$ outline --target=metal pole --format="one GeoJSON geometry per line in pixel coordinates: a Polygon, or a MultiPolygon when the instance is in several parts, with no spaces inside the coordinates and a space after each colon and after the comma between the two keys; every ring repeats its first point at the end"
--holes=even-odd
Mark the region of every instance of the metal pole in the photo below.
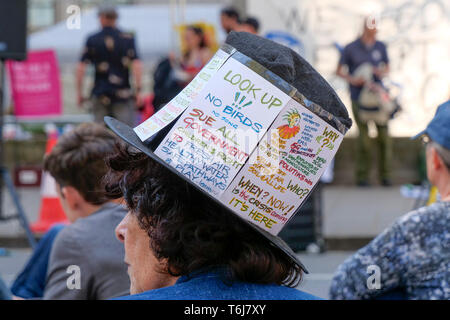
{"type": "Polygon", "coordinates": [[[0,220],[8,220],[3,215],[3,188],[5,184],[6,184],[17,211],[18,211],[17,217],[19,220],[26,233],[27,238],[31,247],[34,248],[36,244],[36,241],[29,227],[28,221],[24,210],[20,202],[19,197],[15,189],[7,168],[4,165],[4,160],[3,156],[4,150],[3,131],[4,115],[4,110],[3,106],[5,82],[5,60],[0,58],[0,128],[0,220]]]}
{"type": "Polygon", "coordinates": [[[18,212],[17,217],[19,221],[26,233],[27,238],[31,248],[35,248],[36,244],[36,241],[32,232],[29,227],[29,223],[24,210],[19,199],[19,197],[16,191],[12,180],[7,169],[8,168],[1,167],[2,180],[6,185],[11,197],[18,212]]]}
{"type": "MultiPolygon", "coordinates": [[[[5,73],[5,61],[2,57],[0,60],[0,168],[3,168],[4,162],[3,154],[4,152],[3,134],[4,112],[4,103],[5,73]]],[[[4,216],[3,215],[3,188],[4,186],[3,177],[0,177],[0,217],[4,216]]]]}

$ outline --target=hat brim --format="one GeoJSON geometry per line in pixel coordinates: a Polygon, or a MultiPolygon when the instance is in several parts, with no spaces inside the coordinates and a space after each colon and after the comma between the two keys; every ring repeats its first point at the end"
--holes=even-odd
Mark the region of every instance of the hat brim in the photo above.
{"type": "MultiPolygon", "coordinates": [[[[153,151],[151,146],[148,146],[143,143],[131,127],[124,123],[112,117],[106,116],[104,120],[107,126],[118,136],[127,143],[131,145],[148,156],[153,160],[161,165],[176,175],[181,179],[187,182],[211,200],[215,202],[245,223],[268,240],[271,245],[280,250],[290,259],[296,264],[307,274],[309,273],[305,266],[303,264],[298,258],[294,251],[279,237],[271,234],[266,231],[261,229],[237,215],[230,209],[225,206],[216,198],[212,196],[186,178],[156,155],[153,151]]],[[[156,144],[154,147],[156,150],[156,144]]]]}
{"type": "Polygon", "coordinates": [[[421,137],[426,134],[426,130],[424,130],[414,136],[409,139],[411,140],[415,140],[421,137]]]}

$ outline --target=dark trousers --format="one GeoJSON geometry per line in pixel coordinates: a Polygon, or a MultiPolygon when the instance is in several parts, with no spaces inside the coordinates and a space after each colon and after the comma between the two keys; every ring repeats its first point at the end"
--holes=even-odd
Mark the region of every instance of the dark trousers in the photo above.
{"type": "Polygon", "coordinates": [[[91,100],[91,104],[90,108],[94,116],[94,121],[97,123],[104,124],[104,120],[103,120],[105,116],[111,116],[127,124],[132,127],[136,126],[135,125],[136,119],[136,113],[134,100],[130,99],[122,101],[117,101],[106,105],[102,102],[100,98],[94,97],[91,100]]]}
{"type": "MultiPolygon", "coordinates": [[[[360,120],[359,115],[359,107],[357,101],[352,100],[352,109],[357,127],[358,125],[359,133],[357,140],[356,165],[356,178],[357,182],[368,181],[371,164],[372,155],[371,154],[372,147],[368,132],[368,124],[360,120]]],[[[391,152],[392,154],[391,141],[388,131],[388,125],[382,125],[376,124],[377,130],[377,136],[376,140],[378,155],[378,175],[380,180],[390,179],[391,169],[391,152]]]]}

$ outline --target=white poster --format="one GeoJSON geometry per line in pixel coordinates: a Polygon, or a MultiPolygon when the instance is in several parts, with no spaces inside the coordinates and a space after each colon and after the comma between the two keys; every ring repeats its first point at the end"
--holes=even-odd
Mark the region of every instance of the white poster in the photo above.
{"type": "Polygon", "coordinates": [[[278,234],[289,219],[302,204],[307,197],[327,166],[332,160],[342,141],[344,135],[295,100],[290,100],[280,113],[247,162],[220,199],[224,204],[232,209],[235,213],[274,235],[278,234]]]}
{"type": "Polygon", "coordinates": [[[173,99],[169,103],[148,119],[133,129],[135,132],[143,142],[152,136],[178,117],[192,102],[203,89],[212,77],[223,64],[230,55],[223,50],[219,49],[213,57],[208,63],[184,89],[173,99]]]}
{"type": "Polygon", "coordinates": [[[244,164],[255,147],[275,118],[291,98],[285,93],[246,66],[231,57],[210,80],[207,85],[197,96],[179,119],[170,132],[154,153],[171,165],[179,172],[213,195],[220,195],[228,186],[239,170],[244,164]]]}

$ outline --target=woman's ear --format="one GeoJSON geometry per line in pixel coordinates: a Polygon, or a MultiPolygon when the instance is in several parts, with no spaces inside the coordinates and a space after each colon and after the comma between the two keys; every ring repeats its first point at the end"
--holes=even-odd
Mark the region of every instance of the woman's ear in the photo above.
{"type": "Polygon", "coordinates": [[[437,148],[432,147],[431,150],[432,163],[433,167],[434,170],[438,170],[442,168],[444,165],[444,163],[436,149],[437,148]]]}

